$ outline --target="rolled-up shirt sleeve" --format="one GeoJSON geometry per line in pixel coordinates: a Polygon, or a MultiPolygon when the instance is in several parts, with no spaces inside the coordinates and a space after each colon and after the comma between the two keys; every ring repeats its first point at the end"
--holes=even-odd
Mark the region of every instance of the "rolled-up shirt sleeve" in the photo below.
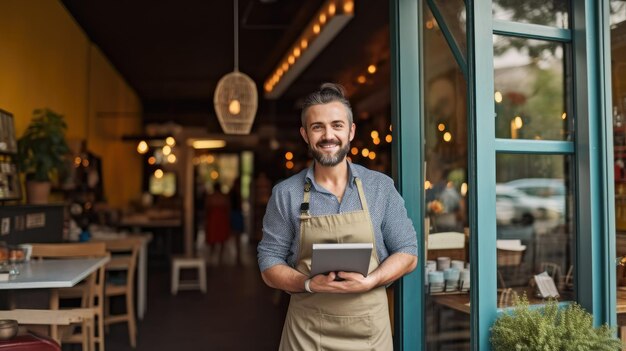
{"type": "Polygon", "coordinates": [[[396,253],[405,253],[417,256],[418,252],[416,231],[411,220],[408,216],[405,206],[404,200],[392,184],[387,199],[387,204],[385,207],[385,212],[382,227],[383,239],[390,255],[396,253]]]}
{"type": "Polygon", "coordinates": [[[273,266],[281,264],[288,265],[288,260],[293,239],[295,235],[295,230],[289,218],[289,205],[283,202],[288,201],[286,196],[281,196],[279,187],[275,187],[269,200],[263,220],[263,236],[257,248],[258,254],[258,262],[261,272],[273,266]]]}

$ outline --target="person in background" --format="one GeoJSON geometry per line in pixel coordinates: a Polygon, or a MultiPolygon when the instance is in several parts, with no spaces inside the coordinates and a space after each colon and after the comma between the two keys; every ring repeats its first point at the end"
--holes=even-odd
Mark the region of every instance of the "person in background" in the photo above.
{"type": "Polygon", "coordinates": [[[291,297],[280,343],[280,350],[393,350],[387,297],[385,287],[414,269],[417,263],[417,247],[416,232],[404,206],[404,202],[388,176],[349,162],[346,157],[356,130],[350,105],[341,86],[327,83],[306,98],[302,111],[300,132],[314,159],[311,167],[274,186],[263,221],[263,237],[258,246],[258,260],[263,280],[271,287],[291,293],[291,297]],[[312,244],[331,242],[373,243],[368,276],[352,272],[333,272],[310,277],[312,244]]]}
{"type": "Polygon", "coordinates": [[[241,241],[241,235],[244,231],[244,218],[242,209],[241,188],[241,182],[239,177],[237,177],[234,182],[229,194],[230,200],[230,228],[235,240],[236,248],[236,260],[237,264],[242,264],[241,241]]]}
{"type": "Polygon", "coordinates": [[[205,235],[208,252],[215,257],[215,262],[219,264],[222,260],[223,256],[225,243],[229,239],[231,230],[230,225],[230,210],[231,206],[229,197],[222,192],[222,185],[217,181],[213,186],[213,192],[207,195],[205,203],[205,235]]]}

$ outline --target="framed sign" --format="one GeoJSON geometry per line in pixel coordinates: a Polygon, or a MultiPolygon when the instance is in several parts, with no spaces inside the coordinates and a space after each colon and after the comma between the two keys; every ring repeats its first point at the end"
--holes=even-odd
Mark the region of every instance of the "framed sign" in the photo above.
{"type": "Polygon", "coordinates": [[[0,109],[0,153],[17,154],[17,145],[14,126],[13,115],[10,113],[0,109]]]}
{"type": "Polygon", "coordinates": [[[0,109],[0,201],[13,200],[17,200],[21,199],[21,187],[17,163],[17,140],[16,142],[13,114],[0,109]]]}

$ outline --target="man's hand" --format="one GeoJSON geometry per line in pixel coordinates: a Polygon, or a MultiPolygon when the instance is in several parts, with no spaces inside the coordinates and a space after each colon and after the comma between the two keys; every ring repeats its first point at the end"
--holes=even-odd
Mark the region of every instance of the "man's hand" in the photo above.
{"type": "Polygon", "coordinates": [[[312,291],[322,293],[359,293],[366,292],[377,286],[377,282],[375,282],[371,275],[364,277],[361,273],[345,272],[332,272],[326,275],[322,274],[316,276],[311,279],[310,287],[312,291]],[[344,280],[334,280],[338,277],[344,280]]]}
{"type": "MultiPolygon", "coordinates": [[[[403,253],[396,253],[387,258],[379,267],[366,277],[359,273],[347,272],[340,272],[336,273],[332,272],[327,275],[318,275],[312,278],[309,287],[314,292],[339,293],[360,293],[369,291],[380,286],[389,284],[415,268],[417,263],[417,257],[403,253]],[[339,281],[334,280],[338,277],[345,280],[339,281]]],[[[266,284],[273,288],[279,289],[291,293],[298,293],[304,291],[304,283],[307,278],[307,276],[292,268],[286,265],[276,265],[262,272],[262,277],[266,284]]]]}
{"type": "Polygon", "coordinates": [[[339,272],[336,274],[332,272],[327,275],[319,275],[312,278],[310,285],[311,290],[315,292],[344,293],[358,293],[368,291],[380,286],[389,284],[404,275],[414,270],[417,264],[417,257],[403,253],[396,253],[387,258],[379,267],[366,277],[359,273],[345,272],[339,272]],[[334,281],[337,276],[345,281],[334,281]]]}

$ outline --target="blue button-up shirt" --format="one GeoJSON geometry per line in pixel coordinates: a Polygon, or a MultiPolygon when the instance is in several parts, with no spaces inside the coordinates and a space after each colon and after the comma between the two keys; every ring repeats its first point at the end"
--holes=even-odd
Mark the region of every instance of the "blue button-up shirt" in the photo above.
{"type": "Polygon", "coordinates": [[[258,261],[261,271],[280,264],[295,267],[299,250],[300,234],[300,206],[303,201],[305,179],[309,179],[312,183],[310,203],[310,215],[315,216],[337,214],[362,210],[357,187],[354,181],[355,176],[361,179],[375,234],[375,243],[379,259],[382,263],[389,255],[396,253],[405,253],[417,256],[417,240],[415,230],[404,205],[404,201],[395,188],[391,178],[379,172],[373,171],[359,165],[349,163],[349,181],[341,202],[330,192],[315,182],[313,166],[281,182],[274,187],[268,203],[263,221],[263,237],[258,246],[258,261]]]}

